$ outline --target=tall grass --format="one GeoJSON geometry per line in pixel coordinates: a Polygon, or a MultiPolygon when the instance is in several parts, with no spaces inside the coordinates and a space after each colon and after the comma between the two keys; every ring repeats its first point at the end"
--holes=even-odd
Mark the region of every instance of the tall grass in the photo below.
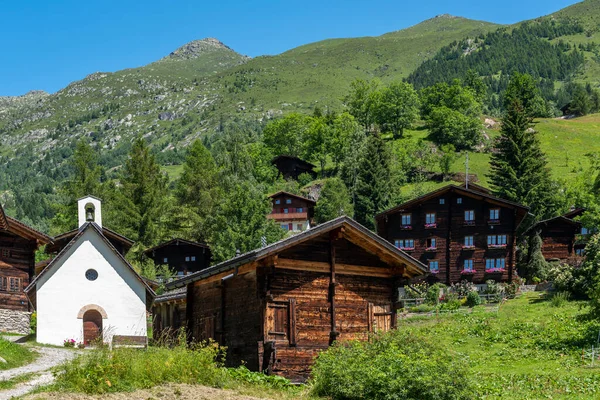
{"type": "Polygon", "coordinates": [[[171,382],[206,385],[216,387],[223,387],[229,378],[227,372],[218,361],[223,357],[224,350],[213,344],[209,344],[191,349],[179,345],[173,348],[163,347],[150,347],[144,350],[127,348],[118,348],[111,351],[107,348],[91,351],[87,354],[58,367],[56,371],[56,380],[52,390],[93,394],[102,394],[112,392],[132,391],[136,389],[148,388],[162,384],[171,382]]]}

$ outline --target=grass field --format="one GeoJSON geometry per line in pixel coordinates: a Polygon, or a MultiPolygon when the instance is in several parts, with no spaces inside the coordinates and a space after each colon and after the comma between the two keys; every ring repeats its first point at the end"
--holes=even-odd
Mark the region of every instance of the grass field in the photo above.
{"type": "Polygon", "coordinates": [[[596,345],[600,324],[584,320],[586,310],[582,302],[568,302],[561,307],[554,307],[538,293],[530,293],[518,299],[511,300],[502,305],[498,313],[485,312],[483,307],[471,314],[409,319],[399,322],[399,330],[408,330],[434,339],[467,360],[476,389],[483,399],[596,399],[600,397],[600,367],[591,367],[589,359],[582,361],[581,357],[582,349],[596,345]]]}
{"type": "Polygon", "coordinates": [[[35,353],[32,352],[26,347],[18,345],[4,339],[0,338],[0,355],[7,363],[0,362],[0,370],[8,369],[17,367],[32,361],[35,359],[35,353]]]}

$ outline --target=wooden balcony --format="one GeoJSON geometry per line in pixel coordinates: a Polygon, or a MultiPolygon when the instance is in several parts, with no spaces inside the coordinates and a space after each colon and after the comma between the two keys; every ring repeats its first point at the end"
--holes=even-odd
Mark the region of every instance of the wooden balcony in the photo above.
{"type": "Polygon", "coordinates": [[[272,213],[267,215],[267,218],[273,219],[277,221],[301,220],[308,220],[308,214],[307,212],[303,212],[299,213],[298,212],[294,213],[272,213]]]}

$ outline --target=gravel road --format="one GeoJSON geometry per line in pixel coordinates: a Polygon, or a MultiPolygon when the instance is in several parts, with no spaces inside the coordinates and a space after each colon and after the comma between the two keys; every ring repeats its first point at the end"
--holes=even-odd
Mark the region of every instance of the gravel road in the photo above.
{"type": "Polygon", "coordinates": [[[71,359],[78,355],[77,351],[67,349],[44,347],[31,348],[40,354],[35,361],[27,365],[17,368],[0,371],[0,381],[11,379],[21,375],[32,373],[39,374],[30,381],[20,384],[14,388],[0,392],[0,400],[7,400],[13,397],[23,395],[30,392],[36,387],[42,385],[47,385],[55,379],[49,370],[53,367],[71,359]]]}

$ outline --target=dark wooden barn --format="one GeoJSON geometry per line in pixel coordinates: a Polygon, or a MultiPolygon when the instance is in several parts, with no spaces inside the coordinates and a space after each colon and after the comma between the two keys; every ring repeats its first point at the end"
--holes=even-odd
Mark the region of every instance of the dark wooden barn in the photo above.
{"type": "Polygon", "coordinates": [[[335,340],[366,339],[370,331],[392,329],[396,324],[396,310],[399,288],[412,278],[426,274],[426,266],[347,217],[340,217],[292,237],[232,259],[168,284],[168,288],[187,287],[187,302],[186,315],[188,331],[194,341],[213,339],[228,348],[227,361],[229,365],[246,364],[251,370],[267,372],[285,376],[298,382],[307,379],[315,356],[335,340]]]}
{"type": "Polygon", "coordinates": [[[210,264],[212,255],[209,246],[203,243],[194,242],[178,238],[176,238],[151,248],[145,251],[146,256],[153,260],[156,265],[166,265],[179,276],[184,276],[201,270],[207,268],[210,264]]]}
{"type": "MultiPolygon", "coordinates": [[[[35,261],[35,252],[39,246],[50,243],[51,239],[46,235],[6,215],[0,205],[0,309],[24,312],[30,311],[30,306],[27,296],[23,291],[29,284],[34,275],[35,261]]],[[[4,328],[0,326],[0,332],[4,328]]]]}
{"type": "Polygon", "coordinates": [[[280,174],[285,179],[292,179],[297,180],[301,174],[306,173],[310,175],[313,179],[316,178],[316,172],[314,171],[315,165],[305,161],[297,157],[285,155],[281,155],[274,158],[271,162],[276,167],[280,174]]]}
{"type": "Polygon", "coordinates": [[[430,267],[430,280],[437,280],[449,284],[459,282],[466,279],[481,284],[490,279],[507,282],[511,282],[515,268],[515,248],[516,230],[527,214],[529,209],[524,206],[492,196],[481,189],[474,190],[452,185],[449,185],[376,215],[377,231],[379,235],[430,267]]]}
{"type": "Polygon", "coordinates": [[[528,230],[528,234],[534,235],[539,233],[542,239],[542,253],[547,261],[558,261],[572,264],[576,264],[583,258],[585,246],[589,235],[589,228],[583,227],[580,222],[573,219],[582,215],[585,210],[580,208],[572,210],[566,214],[539,222],[528,230]]]}

